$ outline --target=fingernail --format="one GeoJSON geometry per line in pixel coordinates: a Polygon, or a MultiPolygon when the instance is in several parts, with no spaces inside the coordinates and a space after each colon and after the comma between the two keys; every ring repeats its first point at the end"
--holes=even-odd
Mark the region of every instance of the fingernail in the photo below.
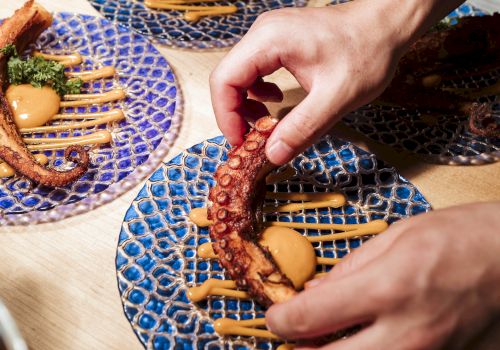
{"type": "Polygon", "coordinates": [[[305,283],[304,288],[304,289],[308,289],[313,288],[317,286],[323,282],[324,278],[318,278],[311,280],[305,283]]]}
{"type": "Polygon", "coordinates": [[[290,158],[293,153],[293,151],[290,146],[280,139],[278,139],[269,145],[267,151],[267,156],[269,160],[273,163],[277,165],[281,165],[287,162],[290,158]]]}
{"type": "Polygon", "coordinates": [[[272,319],[272,315],[270,318],[269,313],[269,309],[267,313],[266,311],[266,317],[265,315],[266,323],[266,327],[271,333],[275,333],[272,328],[269,321],[272,319]]]}

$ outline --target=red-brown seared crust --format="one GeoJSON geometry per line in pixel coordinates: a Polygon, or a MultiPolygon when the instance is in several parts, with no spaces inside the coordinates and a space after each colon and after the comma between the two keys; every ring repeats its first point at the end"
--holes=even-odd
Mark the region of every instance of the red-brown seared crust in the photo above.
{"type": "MultiPolygon", "coordinates": [[[[0,91],[0,158],[10,165],[19,174],[41,184],[54,187],[64,186],[76,180],[86,172],[89,162],[88,153],[80,146],[72,146],[65,150],[65,159],[76,162],[77,166],[71,170],[62,172],[46,168],[37,163],[33,156],[24,143],[20,134],[14,122],[12,112],[4,95],[0,91]],[[77,153],[78,158],[71,156],[73,152],[77,153]]],[[[36,40],[40,33],[51,25],[52,17],[46,10],[29,0],[21,9],[17,10],[11,18],[5,20],[0,27],[0,49],[10,44],[14,44],[20,53],[28,44],[36,40]]],[[[5,74],[7,57],[0,54],[0,87],[5,81],[1,79],[5,74]]]]}
{"type": "MultiPolygon", "coordinates": [[[[29,44],[34,42],[42,32],[52,24],[52,16],[46,9],[31,0],[25,3],[24,6],[16,11],[13,16],[4,20],[0,27],[0,48],[3,48],[10,44],[14,44],[19,54],[23,52],[29,44]]],[[[6,67],[6,61],[1,53],[0,56],[0,82],[6,83],[5,75],[6,67]]]]}
{"type": "Polygon", "coordinates": [[[265,175],[273,168],[265,155],[265,144],[277,121],[269,117],[264,117],[256,121],[254,128],[246,135],[244,143],[229,152],[227,162],[219,166],[215,174],[216,185],[212,188],[209,195],[210,205],[208,209],[208,218],[214,221],[210,228],[210,233],[213,243],[214,250],[218,256],[221,263],[232,279],[236,280],[239,286],[246,289],[259,303],[265,306],[285,301],[292,297],[296,292],[291,281],[280,271],[269,252],[257,243],[261,232],[262,204],[265,194],[265,175]]]}

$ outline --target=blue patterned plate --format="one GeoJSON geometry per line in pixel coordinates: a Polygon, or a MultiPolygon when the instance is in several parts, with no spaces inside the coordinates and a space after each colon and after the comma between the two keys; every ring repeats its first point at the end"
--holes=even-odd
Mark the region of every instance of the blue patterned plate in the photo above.
{"type": "Polygon", "coordinates": [[[159,10],[146,7],[143,0],[88,0],[96,9],[107,18],[154,39],[163,44],[182,48],[199,49],[221,48],[235,45],[248,30],[259,14],[271,10],[286,7],[301,7],[307,5],[307,0],[222,0],[217,4],[226,5],[233,4],[239,9],[236,13],[225,16],[211,16],[205,17],[196,22],[184,21],[181,11],[159,10]]]}
{"type": "MultiPolygon", "coordinates": [[[[55,15],[53,25],[41,35],[33,48],[48,53],[66,53],[79,52],[86,58],[81,69],[95,69],[104,65],[116,67],[117,75],[114,79],[104,79],[85,84],[83,92],[97,93],[120,87],[125,89],[127,97],[124,101],[85,108],[78,108],[77,112],[95,112],[108,110],[115,107],[124,110],[126,119],[107,126],[114,136],[111,145],[104,145],[90,151],[91,165],[86,174],[79,180],[63,188],[56,189],[43,186],[35,186],[28,180],[17,177],[0,180],[0,225],[13,224],[30,224],[57,220],[89,210],[113,199],[131,188],[157,167],[176,137],[180,123],[181,97],[176,77],[165,58],[144,38],[122,27],[116,26],[107,20],[90,16],[61,13],[55,15]]],[[[94,132],[96,127],[70,132],[36,134],[47,137],[59,137],[76,136],[94,132]]],[[[65,163],[62,150],[44,152],[49,158],[49,166],[58,166],[65,163]]]]}
{"type": "MultiPolygon", "coordinates": [[[[119,239],[116,260],[118,284],[125,314],[142,344],[149,349],[271,349],[275,344],[267,340],[250,337],[221,337],[214,332],[213,320],[222,317],[246,319],[263,314],[263,310],[251,300],[238,300],[222,297],[211,297],[205,302],[193,304],[186,297],[187,288],[213,277],[223,279],[224,273],[217,261],[199,259],[196,255],[197,246],[209,240],[208,229],[196,227],[187,216],[193,208],[206,207],[207,198],[210,187],[214,185],[213,175],[219,163],[226,160],[228,145],[223,137],[217,137],[191,147],[165,164],[152,175],[140,192],[125,215],[119,239]]],[[[294,214],[280,213],[277,217],[266,216],[267,220],[334,223],[363,223],[369,220],[382,219],[392,222],[430,210],[430,206],[421,193],[392,167],[377,159],[372,155],[347,142],[327,137],[294,159],[291,164],[298,174],[291,179],[268,187],[268,191],[292,192],[336,191],[346,194],[348,204],[338,209],[323,209],[302,211],[294,214]]],[[[317,255],[325,257],[341,257],[364,242],[360,238],[315,244],[317,255]]],[[[319,234],[314,230],[309,230],[308,234],[319,234]]]]}
{"type": "MultiPolygon", "coordinates": [[[[500,138],[488,138],[471,133],[468,129],[467,122],[463,116],[451,115],[432,116],[430,121],[426,121],[425,111],[407,110],[403,108],[368,105],[344,117],[343,121],[361,133],[377,141],[417,154],[424,159],[433,163],[456,165],[474,165],[495,162],[500,160],[500,138]]],[[[500,70],[497,69],[479,76],[460,78],[447,82],[452,88],[477,88],[490,85],[500,79],[500,70]]],[[[480,16],[484,15],[483,11],[466,3],[462,5],[448,15],[444,20],[449,23],[455,24],[457,18],[465,16],[480,16]]],[[[497,123],[500,123],[500,106],[497,102],[493,107],[497,123]]],[[[493,102],[497,97],[491,96],[480,100],[484,102],[493,102]]],[[[333,3],[343,2],[342,0],[338,0],[333,3]]]]}

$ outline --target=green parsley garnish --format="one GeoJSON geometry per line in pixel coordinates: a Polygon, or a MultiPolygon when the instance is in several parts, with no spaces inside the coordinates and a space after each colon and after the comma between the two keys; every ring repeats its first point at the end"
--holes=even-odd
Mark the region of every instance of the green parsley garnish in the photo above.
{"type": "Polygon", "coordinates": [[[434,26],[430,28],[429,32],[437,32],[446,30],[451,28],[452,26],[450,23],[445,20],[441,20],[441,21],[435,24],[434,26]]]}
{"type": "Polygon", "coordinates": [[[25,59],[20,58],[14,45],[9,45],[0,49],[0,53],[10,57],[7,66],[7,71],[9,83],[17,85],[22,84],[29,83],[35,87],[40,87],[47,85],[51,87],[61,96],[68,94],[77,94],[81,92],[81,88],[83,83],[81,79],[73,79],[69,80],[64,73],[64,66],[54,61],[50,61],[46,60],[42,57],[32,57],[25,59]]]}

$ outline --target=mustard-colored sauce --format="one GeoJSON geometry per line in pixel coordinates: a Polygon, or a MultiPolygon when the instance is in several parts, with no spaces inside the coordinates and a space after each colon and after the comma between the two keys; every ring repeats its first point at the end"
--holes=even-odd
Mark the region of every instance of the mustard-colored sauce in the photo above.
{"type": "Polygon", "coordinates": [[[296,344],[289,343],[285,343],[280,345],[275,349],[278,350],[294,350],[296,346],[294,345],[296,344]]]}
{"type": "Polygon", "coordinates": [[[143,3],[148,7],[158,9],[174,10],[181,11],[187,11],[184,15],[184,19],[188,21],[196,21],[204,16],[221,15],[233,13],[237,12],[237,7],[233,5],[213,6],[194,6],[188,4],[203,2],[214,2],[218,0],[210,0],[206,1],[200,0],[147,0],[143,3]]]}
{"type": "Polygon", "coordinates": [[[266,199],[288,200],[293,201],[320,202],[330,201],[335,203],[339,207],[345,204],[346,200],[344,195],[339,193],[333,192],[307,192],[303,193],[285,192],[266,192],[266,199]]]}
{"type": "Polygon", "coordinates": [[[296,229],[306,229],[329,230],[339,230],[344,232],[327,235],[313,236],[307,236],[308,240],[312,242],[327,241],[351,238],[366,235],[378,234],[384,231],[388,226],[387,222],[380,220],[376,220],[362,224],[333,224],[311,223],[285,222],[267,222],[271,226],[288,227],[296,229]]]}
{"type": "Polygon", "coordinates": [[[70,113],[56,114],[51,120],[72,120],[93,119],[97,119],[112,116],[124,118],[124,114],[122,110],[118,109],[114,109],[107,111],[103,112],[83,113],[70,113]]]}
{"type": "Polygon", "coordinates": [[[341,261],[341,259],[339,258],[333,258],[317,257],[317,264],[324,265],[335,265],[341,261]]]}
{"type": "Polygon", "coordinates": [[[247,320],[235,320],[227,318],[218,318],[214,324],[214,328],[217,333],[221,335],[234,335],[253,336],[263,338],[276,339],[280,339],[278,336],[265,329],[260,329],[256,327],[265,327],[266,325],[265,318],[259,318],[247,320]]]}
{"type": "Polygon", "coordinates": [[[266,213],[281,212],[295,212],[303,210],[323,208],[329,208],[327,207],[335,208],[339,207],[338,203],[334,201],[315,201],[311,202],[291,203],[276,206],[264,206],[262,210],[266,213]]]}
{"type": "Polygon", "coordinates": [[[212,221],[208,219],[207,208],[193,208],[189,214],[189,216],[190,220],[198,226],[202,227],[206,227],[212,224],[212,221]]]}
{"type": "Polygon", "coordinates": [[[47,60],[57,61],[65,66],[72,66],[76,65],[81,64],[83,60],[82,56],[78,53],[76,53],[68,55],[59,55],[47,54],[39,52],[34,52],[34,56],[38,56],[42,57],[47,60]]]}
{"type": "Polygon", "coordinates": [[[442,76],[437,74],[430,74],[432,75],[424,76],[421,81],[423,87],[428,88],[435,88],[439,86],[441,84],[442,80],[442,76]]]}
{"type": "Polygon", "coordinates": [[[236,289],[237,286],[235,281],[229,280],[221,280],[212,278],[207,280],[199,286],[192,287],[188,289],[187,296],[191,301],[196,302],[206,299],[210,295],[214,295],[225,296],[242,299],[246,299],[250,297],[246,292],[237,290],[236,289]]]}
{"type": "Polygon", "coordinates": [[[299,290],[302,289],[305,282],[312,278],[316,269],[317,258],[313,247],[306,237],[294,230],[288,228],[278,227],[268,227],[263,231],[259,243],[264,247],[268,248],[279,269],[291,280],[295,288],[299,290]]]}
{"type": "MultiPolygon", "coordinates": [[[[6,163],[2,161],[0,161],[0,178],[3,177],[9,177],[15,175],[15,171],[11,166],[6,163]]],[[[34,157],[37,162],[42,165],[46,165],[48,162],[48,157],[43,154],[35,154],[34,157]]]]}
{"type": "Polygon", "coordinates": [[[86,135],[74,137],[52,138],[26,138],[22,139],[28,144],[28,149],[33,150],[65,149],[69,146],[74,145],[104,144],[110,143],[112,141],[112,137],[111,133],[107,130],[100,130],[100,131],[86,135]]]}
{"type": "MultiPolygon", "coordinates": [[[[305,201],[307,202],[295,203],[290,203],[277,206],[264,206],[263,211],[267,213],[278,212],[293,212],[308,209],[315,209],[329,207],[337,208],[345,204],[346,199],[344,195],[337,193],[280,193],[268,192],[266,194],[266,198],[271,199],[286,200],[305,201]]],[[[207,208],[194,208],[189,215],[192,222],[201,227],[207,227],[213,223],[208,218],[207,208]]]]}
{"type": "Polygon", "coordinates": [[[59,95],[50,87],[46,86],[39,88],[35,87],[30,84],[22,84],[20,85],[10,85],[7,90],[5,96],[11,107],[16,125],[20,128],[28,128],[40,126],[46,124],[51,118],[59,112],[60,99],[59,95]]]}
{"type": "Polygon", "coordinates": [[[75,123],[69,123],[39,127],[28,128],[24,128],[20,129],[21,134],[22,133],[53,132],[66,130],[87,128],[107,123],[121,120],[125,118],[123,111],[119,110],[114,110],[109,112],[106,116],[101,118],[75,123]]]}
{"type": "MultiPolygon", "coordinates": [[[[313,242],[343,239],[366,235],[378,234],[384,231],[388,226],[387,222],[380,220],[376,220],[362,224],[336,224],[314,223],[284,222],[266,222],[267,226],[286,227],[296,229],[338,230],[346,232],[342,232],[329,235],[313,236],[309,236],[308,239],[313,242]]],[[[201,227],[209,226],[212,222],[207,217],[207,208],[196,208],[189,214],[189,218],[197,225],[201,227]]],[[[315,202],[319,205],[323,205],[324,202],[315,202]]],[[[287,207],[285,207],[286,211],[289,211],[287,207]]]]}
{"type": "Polygon", "coordinates": [[[60,104],[61,107],[74,107],[91,105],[96,104],[100,104],[120,100],[126,97],[125,90],[118,88],[104,93],[96,94],[79,94],[65,95],[64,100],[60,104]]]}
{"type": "Polygon", "coordinates": [[[115,68],[111,66],[104,66],[104,67],[94,70],[86,70],[78,72],[69,72],[66,74],[68,77],[77,78],[81,79],[84,82],[104,78],[108,78],[113,76],[117,73],[116,72],[115,68]]]}
{"type": "Polygon", "coordinates": [[[235,6],[219,6],[214,9],[206,10],[199,10],[195,11],[191,10],[187,11],[184,15],[185,20],[194,22],[199,20],[201,17],[210,16],[222,15],[234,13],[238,10],[235,6]]]}

